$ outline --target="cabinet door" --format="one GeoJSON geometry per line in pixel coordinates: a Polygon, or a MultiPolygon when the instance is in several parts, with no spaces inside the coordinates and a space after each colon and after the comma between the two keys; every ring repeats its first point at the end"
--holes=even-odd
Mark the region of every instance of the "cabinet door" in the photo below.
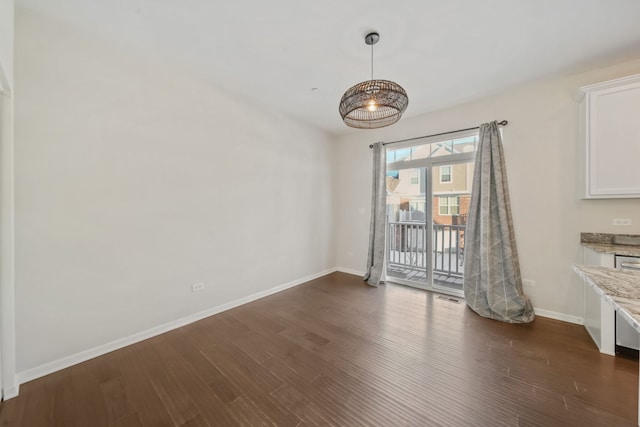
{"type": "Polygon", "coordinates": [[[608,253],[600,253],[587,247],[583,247],[583,261],[585,265],[607,267],[611,268],[615,268],[615,255],[608,253]]]}
{"type": "Polygon", "coordinates": [[[634,79],[630,78],[603,84],[587,91],[585,99],[586,107],[586,193],[586,198],[607,198],[640,197],[640,76],[634,79]]]}
{"type": "MultiPolygon", "coordinates": [[[[584,287],[584,325],[590,335],[601,353],[615,355],[615,312],[613,306],[604,300],[602,296],[595,291],[593,287],[585,282],[584,287]]],[[[584,264],[613,268],[614,266],[614,254],[608,254],[600,253],[583,246],[584,260],[584,264]]]]}

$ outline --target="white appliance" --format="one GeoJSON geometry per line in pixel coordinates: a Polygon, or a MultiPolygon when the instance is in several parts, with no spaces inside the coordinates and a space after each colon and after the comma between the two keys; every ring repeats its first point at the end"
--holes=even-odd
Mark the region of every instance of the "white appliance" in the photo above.
{"type": "MultiPolygon", "coordinates": [[[[624,319],[616,312],[616,345],[637,350],[640,350],[640,334],[624,319]]],[[[622,269],[635,270],[640,271],[640,257],[632,257],[615,255],[615,268],[622,269]]]]}

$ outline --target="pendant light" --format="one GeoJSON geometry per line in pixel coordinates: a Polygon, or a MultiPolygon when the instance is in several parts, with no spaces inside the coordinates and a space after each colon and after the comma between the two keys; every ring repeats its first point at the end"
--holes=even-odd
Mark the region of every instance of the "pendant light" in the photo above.
{"type": "Polygon", "coordinates": [[[392,125],[398,121],[408,106],[408,97],[406,92],[401,86],[394,82],[386,80],[373,80],[373,45],[377,43],[380,37],[378,33],[373,32],[365,35],[365,43],[371,46],[371,79],[357,84],[347,90],[340,101],[339,112],[345,124],[351,127],[365,129],[374,129],[392,125]]]}

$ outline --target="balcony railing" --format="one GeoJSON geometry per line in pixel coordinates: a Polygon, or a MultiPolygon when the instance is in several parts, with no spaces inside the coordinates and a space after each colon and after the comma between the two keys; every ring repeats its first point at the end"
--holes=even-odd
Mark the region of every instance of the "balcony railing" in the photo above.
{"type": "Polygon", "coordinates": [[[461,278],[463,274],[464,256],[464,236],[466,229],[466,224],[458,225],[449,225],[433,224],[432,245],[432,251],[426,247],[426,224],[417,222],[388,222],[388,234],[387,261],[389,265],[415,270],[425,270],[427,263],[427,256],[432,255],[432,268],[434,272],[447,277],[456,277],[461,278]]]}

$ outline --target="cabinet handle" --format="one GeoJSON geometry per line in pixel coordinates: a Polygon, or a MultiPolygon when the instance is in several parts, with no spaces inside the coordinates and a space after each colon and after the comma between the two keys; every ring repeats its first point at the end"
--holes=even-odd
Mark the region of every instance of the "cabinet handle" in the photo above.
{"type": "Polygon", "coordinates": [[[633,263],[627,262],[623,262],[619,264],[622,269],[629,269],[640,270],[640,263],[633,263]]]}

